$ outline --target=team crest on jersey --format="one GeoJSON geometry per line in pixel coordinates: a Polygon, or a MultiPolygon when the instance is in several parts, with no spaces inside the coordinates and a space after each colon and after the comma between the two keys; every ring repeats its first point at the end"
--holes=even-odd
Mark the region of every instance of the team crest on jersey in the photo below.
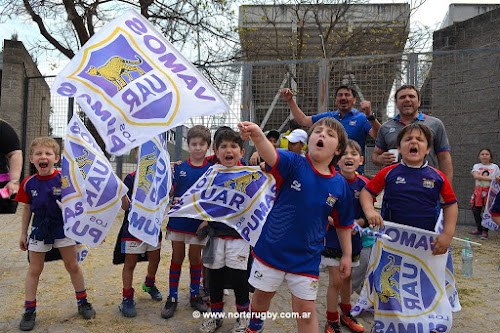
{"type": "Polygon", "coordinates": [[[60,196],[61,194],[61,188],[59,187],[53,187],[52,192],[54,196],[60,196]]]}
{"type": "Polygon", "coordinates": [[[423,181],[423,187],[430,189],[434,188],[435,180],[433,179],[428,179],[424,178],[423,181]]]}
{"type": "Polygon", "coordinates": [[[355,189],[354,194],[355,199],[359,200],[360,195],[360,191],[356,190],[355,189]]]}
{"type": "Polygon", "coordinates": [[[349,120],[349,125],[352,126],[356,126],[356,122],[358,121],[355,120],[351,120],[350,122],[349,120]]]}
{"type": "Polygon", "coordinates": [[[442,290],[440,288],[439,283],[433,273],[423,261],[419,257],[385,246],[377,251],[377,265],[373,272],[368,277],[373,283],[379,314],[390,313],[398,315],[420,315],[427,311],[431,311],[441,299],[442,290]]]}
{"type": "Polygon", "coordinates": [[[397,184],[406,184],[406,181],[404,177],[398,176],[395,182],[397,184]]]}
{"type": "Polygon", "coordinates": [[[334,207],[335,204],[338,199],[339,198],[334,197],[330,192],[329,195],[326,201],[326,204],[331,207],[334,207]]]}

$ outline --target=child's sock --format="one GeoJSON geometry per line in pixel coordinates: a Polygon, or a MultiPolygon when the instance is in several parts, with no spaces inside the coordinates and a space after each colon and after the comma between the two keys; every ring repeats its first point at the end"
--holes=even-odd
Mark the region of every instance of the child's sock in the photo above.
{"type": "Polygon", "coordinates": [[[177,301],[178,297],[178,287],[181,271],[181,265],[178,265],[171,261],[170,267],[169,278],[169,298],[172,297],[177,301]]]}
{"type": "Polygon", "coordinates": [[[352,308],[350,303],[348,304],[340,303],[340,308],[343,314],[350,314],[351,308],[352,308]]]}
{"type": "Polygon", "coordinates": [[[336,322],[338,323],[340,321],[339,316],[339,311],[333,312],[326,311],[327,322],[329,323],[336,322]]]}
{"type": "Polygon", "coordinates": [[[25,306],[24,304],[25,311],[29,311],[32,312],[36,311],[36,299],[33,301],[25,301],[25,306]]]}
{"type": "Polygon", "coordinates": [[[77,304],[79,305],[83,303],[87,302],[87,293],[85,288],[84,290],[80,291],[75,291],[76,298],[77,300],[77,304]]]}
{"type": "Polygon", "coordinates": [[[268,309],[267,309],[263,311],[255,311],[251,305],[251,313],[252,313],[250,321],[248,327],[253,330],[258,331],[262,329],[264,322],[261,318],[264,318],[264,316],[268,309]]]}
{"type": "Polygon", "coordinates": [[[123,293],[122,291],[123,299],[124,301],[135,298],[134,297],[134,288],[127,289],[123,288],[123,293]]]}
{"type": "MultiPolygon", "coordinates": [[[[214,313],[221,313],[223,311],[224,301],[216,303],[212,303],[210,304],[211,312],[214,313]]],[[[218,320],[218,317],[214,317],[217,318],[218,320]]]]}
{"type": "Polygon", "coordinates": [[[201,275],[202,265],[201,263],[197,265],[190,264],[190,298],[193,299],[199,294],[200,283],[201,275]]]}
{"type": "Polygon", "coordinates": [[[147,276],[145,278],[145,282],[144,282],[147,288],[150,288],[154,286],[155,284],[155,277],[153,276],[152,278],[147,276]]]}
{"type": "MultiPolygon", "coordinates": [[[[249,301],[247,302],[246,303],[242,305],[236,304],[236,309],[238,313],[244,312],[248,312],[249,311],[249,307],[250,303],[249,301]]],[[[246,284],[246,281],[245,282],[246,284]]]]}

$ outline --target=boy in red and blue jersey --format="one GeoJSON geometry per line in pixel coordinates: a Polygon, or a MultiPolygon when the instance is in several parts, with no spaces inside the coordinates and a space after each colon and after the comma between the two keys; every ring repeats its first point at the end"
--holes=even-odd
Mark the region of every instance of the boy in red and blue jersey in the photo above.
{"type": "MultiPolygon", "coordinates": [[[[172,256],[169,274],[169,296],[161,313],[162,318],[168,319],[174,315],[178,302],[178,287],[181,271],[183,261],[185,257],[185,244],[189,244],[190,278],[190,305],[195,309],[201,312],[206,312],[208,307],[199,294],[200,282],[202,274],[202,261],[201,252],[207,240],[198,237],[196,233],[203,221],[191,218],[175,217],[170,217],[168,222],[166,239],[172,240],[172,256]]],[[[190,157],[179,165],[174,166],[173,182],[173,186],[172,190],[174,199],[174,203],[207,171],[211,164],[206,160],[205,156],[211,142],[211,134],[209,129],[201,125],[195,125],[188,131],[187,136],[188,148],[190,152],[190,157]]]]}
{"type": "Polygon", "coordinates": [[[427,230],[434,231],[439,212],[439,207],[443,207],[444,221],[444,228],[442,233],[431,243],[434,247],[433,254],[443,254],[447,252],[454,234],[458,213],[458,209],[456,197],[450,184],[442,172],[428,165],[425,157],[430,151],[430,144],[432,140],[432,133],[428,127],[420,123],[412,123],[402,129],[397,138],[399,152],[403,158],[401,162],[382,169],[366,186],[362,191],[360,197],[360,202],[370,225],[383,225],[383,220],[399,223],[427,230]],[[377,213],[373,206],[373,197],[379,194],[385,188],[382,206],[381,214],[377,213]]]}
{"type": "Polygon", "coordinates": [[[346,180],[333,169],[346,148],[347,135],[341,124],[332,118],[323,118],[311,127],[308,141],[309,153],[306,157],[291,152],[275,149],[256,124],[245,122],[239,124],[242,138],[252,140],[261,156],[276,179],[277,195],[275,203],[268,216],[253,252],[255,259],[253,263],[249,281],[255,288],[251,309],[253,314],[246,332],[260,332],[263,328],[263,314],[268,311],[272,297],[285,279],[292,294],[292,307],[294,312],[311,314],[297,319],[298,332],[318,332],[318,325],[314,302],[316,298],[318,286],[319,266],[324,247],[323,242],[329,222],[327,217],[335,215],[336,226],[343,252],[340,262],[341,277],[349,276],[351,269],[351,229],[353,225],[353,214],[351,194],[346,180]]]}
{"type": "Polygon", "coordinates": [[[25,303],[25,312],[20,323],[20,329],[24,331],[32,330],[35,326],[36,310],[36,296],[40,275],[44,268],[45,254],[53,248],[58,248],[66,269],[70,275],[77,301],[79,314],[86,319],[94,318],[96,313],[92,306],[87,300],[87,295],[82,271],[77,261],[77,255],[76,242],[65,236],[63,226],[63,215],[59,206],[61,199],[61,173],[55,169],[55,165],[60,159],[60,147],[54,139],[47,137],[41,137],[34,140],[31,144],[29,159],[31,163],[35,165],[38,173],[25,179],[21,184],[15,200],[24,203],[21,234],[19,245],[20,249],[24,251],[29,250],[29,268],[26,276],[25,303]],[[33,214],[33,219],[31,227],[31,233],[28,241],[27,232],[33,214]]]}
{"type": "MultiPolygon", "coordinates": [[[[364,332],[364,327],[350,314],[351,308],[350,300],[352,287],[351,282],[351,277],[340,279],[339,264],[343,253],[335,227],[329,226],[327,234],[325,238],[325,249],[322,254],[322,258],[321,263],[329,268],[329,282],[327,294],[327,312],[326,310],[327,323],[325,329],[326,333],[340,333],[340,323],[348,327],[355,332],[364,332]],[[337,308],[339,295],[340,295],[340,308],[343,314],[340,316],[337,308]]],[[[361,148],[356,141],[349,139],[347,144],[347,148],[337,164],[340,170],[340,174],[346,179],[350,190],[351,198],[353,205],[355,223],[359,225],[364,225],[364,216],[359,201],[359,194],[369,180],[355,172],[363,162],[363,157],[361,154],[361,148]]],[[[360,254],[362,250],[362,240],[360,234],[356,232],[351,236],[352,250],[352,268],[360,266],[360,254]]]]}

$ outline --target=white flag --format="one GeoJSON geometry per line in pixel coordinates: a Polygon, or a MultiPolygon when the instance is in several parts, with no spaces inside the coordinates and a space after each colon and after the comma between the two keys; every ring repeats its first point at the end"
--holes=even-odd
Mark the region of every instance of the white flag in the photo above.
{"type": "Polygon", "coordinates": [[[190,62],[186,59],[142,16],[132,9],[101,28],[79,51],[70,62],[57,76],[51,88],[53,93],[75,98],[94,125],[105,143],[106,149],[110,154],[121,155],[171,128],[182,124],[188,119],[195,116],[209,115],[228,111],[229,107],[227,102],[190,62]]]}
{"type": "Polygon", "coordinates": [[[168,216],[172,216],[193,218],[202,220],[222,222],[234,228],[250,245],[255,246],[267,216],[273,205],[276,193],[275,178],[271,175],[262,171],[259,167],[238,166],[230,168],[217,164],[212,166],[205,172],[192,187],[187,190],[174,207],[169,211],[168,216]]]}
{"type": "Polygon", "coordinates": [[[433,232],[404,225],[384,221],[385,227],[385,233],[392,237],[392,240],[377,238],[372,250],[364,288],[358,302],[351,312],[355,316],[363,310],[373,307],[375,326],[375,330],[382,332],[430,332],[434,330],[438,332],[450,332],[452,325],[452,317],[451,306],[446,293],[445,282],[447,255],[432,255],[431,243],[437,234],[433,232]]]}
{"type": "Polygon", "coordinates": [[[94,247],[103,241],[121,207],[121,199],[128,189],[114,173],[111,165],[93,138],[78,117],[74,115],[68,125],[62,161],[62,206],[65,235],[83,244],[94,247]]]}
{"type": "Polygon", "coordinates": [[[130,233],[139,239],[153,246],[157,246],[164,213],[169,203],[169,194],[171,186],[171,175],[170,160],[167,149],[164,135],[160,135],[140,146],[137,168],[134,180],[134,188],[131,201],[131,208],[128,215],[129,223],[128,229],[130,233]]]}

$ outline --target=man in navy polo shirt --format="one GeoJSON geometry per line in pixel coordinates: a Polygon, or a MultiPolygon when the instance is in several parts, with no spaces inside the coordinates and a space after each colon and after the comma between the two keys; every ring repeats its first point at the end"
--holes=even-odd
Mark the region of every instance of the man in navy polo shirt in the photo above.
{"type": "Polygon", "coordinates": [[[430,165],[437,168],[443,172],[449,182],[452,183],[453,175],[453,169],[449,143],[444,125],[441,120],[424,114],[418,110],[421,103],[418,89],[412,85],[403,85],[395,92],[395,100],[399,113],[394,118],[383,123],[378,132],[372,157],[373,163],[378,166],[386,166],[392,164],[396,161],[394,155],[388,150],[393,149],[397,149],[397,137],[402,128],[411,123],[418,122],[423,124],[429,127],[433,135],[433,142],[429,144],[431,149],[426,158],[430,165]]]}
{"type": "Polygon", "coordinates": [[[357,93],[353,88],[342,85],[337,88],[335,94],[338,111],[331,111],[311,116],[306,116],[298,106],[293,98],[293,94],[290,89],[286,88],[281,90],[281,95],[288,104],[294,118],[300,125],[310,127],[321,118],[328,117],[332,117],[339,121],[343,126],[348,134],[348,138],[352,139],[357,142],[361,147],[363,156],[364,156],[365,144],[367,135],[370,135],[374,140],[377,136],[377,132],[381,125],[372,112],[370,102],[365,100],[361,102],[361,112],[354,108],[357,98],[357,93]]]}

